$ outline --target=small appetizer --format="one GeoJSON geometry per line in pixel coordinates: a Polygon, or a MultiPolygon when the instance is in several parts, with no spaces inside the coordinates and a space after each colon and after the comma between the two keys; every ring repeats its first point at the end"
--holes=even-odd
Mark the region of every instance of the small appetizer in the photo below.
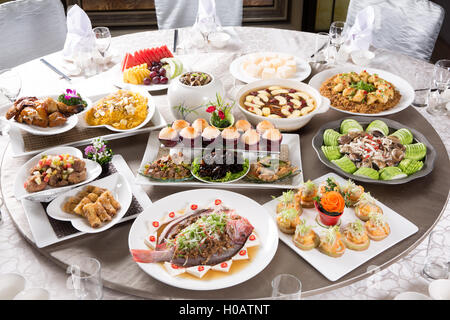
{"type": "Polygon", "coordinates": [[[350,179],[342,186],[341,191],[344,197],[345,201],[347,207],[351,207],[355,205],[359,200],[360,198],[364,193],[364,187],[357,185],[351,180],[350,179]]]}
{"type": "Polygon", "coordinates": [[[294,208],[287,208],[282,211],[278,214],[276,218],[277,224],[281,231],[288,234],[294,234],[296,229],[296,227],[300,222],[299,213],[297,212],[299,211],[294,208]]]}
{"type": "Polygon", "coordinates": [[[301,199],[301,203],[302,207],[309,208],[313,208],[314,206],[314,197],[316,197],[318,192],[318,189],[315,183],[310,180],[308,180],[300,189],[299,187],[298,193],[301,199]]]}
{"type": "Polygon", "coordinates": [[[285,161],[281,160],[277,157],[270,156],[266,156],[262,158],[259,158],[257,162],[250,165],[250,170],[245,179],[264,183],[267,182],[272,182],[280,180],[299,173],[298,168],[291,165],[290,161],[285,161]]]}
{"type": "Polygon", "coordinates": [[[257,150],[259,145],[260,140],[260,136],[256,130],[254,129],[249,129],[242,135],[241,139],[245,146],[245,149],[248,150],[257,150]]]}
{"type": "Polygon", "coordinates": [[[348,224],[344,227],[342,232],[343,236],[343,241],[347,248],[357,251],[362,251],[368,248],[370,244],[370,240],[362,222],[359,220],[354,221],[348,224]]]}
{"type": "Polygon", "coordinates": [[[359,200],[355,205],[355,208],[354,208],[356,216],[363,221],[368,221],[370,213],[377,212],[381,214],[383,213],[383,210],[377,205],[375,200],[370,194],[370,192],[369,192],[362,194],[359,200]]]}
{"type": "Polygon", "coordinates": [[[222,132],[222,137],[224,146],[227,147],[231,148],[235,148],[237,147],[240,136],[239,132],[236,128],[232,127],[228,127],[230,128],[225,128],[222,132]]]}
{"type": "Polygon", "coordinates": [[[217,142],[218,138],[220,138],[220,134],[221,134],[220,130],[213,126],[209,126],[205,128],[202,133],[202,143],[203,147],[207,147],[209,145],[217,142]]]}
{"type": "Polygon", "coordinates": [[[185,146],[189,147],[193,147],[200,146],[201,137],[201,133],[197,131],[197,130],[190,126],[184,128],[179,132],[181,141],[185,146]]]}
{"type": "Polygon", "coordinates": [[[199,132],[202,133],[205,128],[209,126],[208,122],[204,119],[202,118],[198,118],[192,123],[192,127],[199,132]]]}
{"type": "Polygon", "coordinates": [[[320,238],[319,251],[331,257],[337,258],[344,254],[346,248],[344,243],[342,240],[342,236],[339,230],[339,226],[334,226],[334,227],[327,229],[322,237],[320,238]]]}
{"type": "Polygon", "coordinates": [[[311,226],[306,225],[306,221],[301,219],[299,224],[297,224],[293,238],[293,241],[296,246],[302,250],[310,250],[318,246],[320,242],[319,236],[316,233],[311,226]]]}
{"type": "Polygon", "coordinates": [[[274,129],[268,129],[263,133],[262,137],[263,147],[265,144],[267,152],[268,151],[279,151],[281,146],[281,142],[283,137],[281,133],[278,129],[272,128],[274,129]]]}
{"type": "Polygon", "coordinates": [[[179,152],[179,153],[171,155],[164,156],[152,162],[145,165],[143,170],[141,174],[153,179],[160,180],[182,180],[191,178],[189,164],[184,161],[183,153],[179,152]]]}
{"type": "Polygon", "coordinates": [[[284,210],[287,209],[291,208],[295,209],[298,213],[299,214],[301,214],[303,210],[302,209],[298,195],[295,194],[293,190],[290,190],[286,192],[283,192],[281,198],[280,196],[279,202],[277,206],[276,212],[279,213],[284,210]]]}
{"type": "Polygon", "coordinates": [[[164,127],[160,132],[158,137],[161,143],[167,147],[173,147],[178,143],[179,137],[177,132],[174,128],[170,127],[164,127]]]}
{"type": "Polygon", "coordinates": [[[319,189],[319,193],[322,194],[327,193],[325,192],[333,191],[340,192],[340,187],[336,180],[334,178],[330,177],[331,178],[328,178],[320,184],[319,189]]]}
{"type": "Polygon", "coordinates": [[[179,133],[183,128],[188,127],[191,125],[186,121],[181,119],[180,120],[176,120],[173,122],[171,127],[177,131],[179,133]]]}
{"type": "Polygon", "coordinates": [[[382,214],[378,213],[374,212],[376,213],[372,213],[369,215],[369,219],[365,224],[365,228],[367,232],[369,238],[375,241],[379,241],[382,240],[387,237],[390,233],[390,229],[389,225],[385,220],[382,214]]]}
{"type": "Polygon", "coordinates": [[[266,130],[270,129],[274,129],[275,127],[271,122],[267,120],[262,120],[264,121],[259,122],[256,128],[257,132],[261,134],[263,134],[266,130]]]}
{"type": "Polygon", "coordinates": [[[244,133],[248,130],[252,128],[251,124],[246,120],[241,119],[241,120],[236,121],[235,125],[234,125],[237,130],[242,133],[244,133]]]}

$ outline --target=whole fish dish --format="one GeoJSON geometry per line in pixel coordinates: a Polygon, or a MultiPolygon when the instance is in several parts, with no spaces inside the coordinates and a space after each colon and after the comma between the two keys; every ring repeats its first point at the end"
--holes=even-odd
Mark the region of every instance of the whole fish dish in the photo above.
{"type": "MultiPolygon", "coordinates": [[[[247,254],[246,247],[254,245],[248,243],[255,239],[254,228],[247,219],[239,215],[235,211],[223,205],[220,199],[216,199],[211,206],[201,208],[195,204],[191,204],[185,209],[175,212],[171,212],[165,219],[149,223],[153,229],[146,243],[152,250],[132,249],[131,253],[135,262],[146,263],[163,263],[174,269],[183,270],[195,269],[195,271],[205,271],[227,266],[226,270],[219,271],[228,271],[232,260],[245,258],[247,254]],[[165,222],[167,217],[169,221],[165,222]]],[[[202,275],[196,274],[199,278],[202,275]]]]}

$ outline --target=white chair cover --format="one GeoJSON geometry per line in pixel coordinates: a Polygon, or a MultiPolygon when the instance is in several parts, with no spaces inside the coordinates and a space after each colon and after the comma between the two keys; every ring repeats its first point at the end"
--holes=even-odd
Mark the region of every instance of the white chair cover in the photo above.
{"type": "Polygon", "coordinates": [[[378,48],[382,48],[400,52],[420,59],[429,60],[432,54],[436,40],[439,34],[441,28],[445,13],[442,7],[430,1],[424,0],[351,0],[349,5],[346,22],[349,26],[353,25],[356,15],[362,10],[368,6],[373,6],[375,10],[375,23],[376,27],[373,31],[372,45],[378,48]]]}
{"type": "MultiPolygon", "coordinates": [[[[155,0],[155,8],[157,17],[158,27],[160,29],[170,29],[186,27],[194,25],[196,19],[198,8],[198,0],[155,0]]],[[[216,4],[216,12],[222,26],[240,26],[242,22],[243,0],[215,0],[216,4]]]]}
{"type": "Polygon", "coordinates": [[[67,31],[64,8],[60,0],[18,0],[4,3],[0,5],[0,69],[13,67],[36,58],[63,49],[67,31]]]}

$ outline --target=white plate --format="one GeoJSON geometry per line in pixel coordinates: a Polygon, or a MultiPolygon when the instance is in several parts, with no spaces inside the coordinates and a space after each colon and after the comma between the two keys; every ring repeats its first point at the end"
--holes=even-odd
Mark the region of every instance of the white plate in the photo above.
{"type": "Polygon", "coordinates": [[[120,221],[127,211],[131,203],[132,195],[130,187],[126,179],[120,173],[116,173],[104,178],[94,181],[88,184],[95,186],[108,189],[113,195],[116,200],[120,203],[121,207],[111,221],[103,223],[99,228],[95,228],[91,227],[86,218],[73,214],[66,213],[62,209],[65,201],[70,197],[74,196],[86,186],[83,186],[73,189],[55,198],[47,207],[47,214],[54,219],[64,221],[69,221],[72,223],[73,227],[82,232],[89,233],[97,233],[108,229],[120,221]]]}
{"type": "MultiPolygon", "coordinates": [[[[113,82],[114,85],[120,88],[132,90],[138,90],[155,91],[164,90],[168,88],[171,82],[177,78],[172,79],[168,79],[167,84],[155,84],[145,85],[143,84],[139,85],[127,83],[123,82],[123,73],[121,70],[121,64],[117,64],[112,70],[113,82]]],[[[188,71],[188,69],[182,60],[183,66],[183,70],[181,74],[188,71]]],[[[181,60],[179,56],[176,57],[181,60]]]]}
{"type": "MultiPolygon", "coordinates": [[[[318,249],[314,249],[307,251],[302,250],[296,247],[292,240],[292,236],[279,231],[279,238],[300,256],[331,281],[336,281],[359,266],[368,261],[389,248],[412,235],[418,231],[418,227],[382,203],[377,200],[377,204],[383,209],[383,214],[390,226],[391,232],[389,236],[381,241],[371,241],[368,249],[364,251],[354,251],[347,248],[342,256],[338,258],[334,258],[321,253],[318,249]]],[[[323,227],[319,226],[315,220],[317,213],[316,208],[303,208],[303,212],[301,218],[306,220],[307,224],[313,226],[313,228],[319,236],[326,230],[323,227]]],[[[342,226],[349,222],[358,220],[354,213],[354,208],[345,208],[341,221],[342,226]]],[[[275,220],[276,214],[276,207],[279,199],[275,199],[263,205],[271,214],[273,220],[275,220]]],[[[334,177],[339,184],[347,181],[333,173],[329,173],[313,181],[318,185],[329,177],[334,177]]],[[[376,193],[372,196],[376,197],[376,193]]]]}
{"type": "Polygon", "coordinates": [[[130,249],[149,249],[144,243],[144,239],[148,237],[147,221],[152,221],[156,219],[160,219],[170,211],[182,209],[187,205],[194,202],[200,207],[209,205],[213,201],[218,198],[222,199],[224,205],[236,210],[236,214],[240,215],[248,219],[254,227],[255,233],[260,237],[261,241],[255,255],[251,256],[251,262],[244,268],[223,277],[208,280],[183,278],[170,276],[160,263],[137,263],[141,269],[154,278],[166,284],[181,288],[193,290],[214,290],[233,286],[248,280],[262,271],[270,262],[274,256],[278,246],[278,233],[276,225],[264,208],[255,201],[237,193],[222,190],[210,189],[196,189],[173,194],[157,201],[138,216],[131,227],[128,240],[130,249]]]}
{"type": "MultiPolygon", "coordinates": [[[[21,202],[33,236],[33,240],[38,248],[42,248],[53,244],[62,242],[85,234],[84,232],[78,231],[62,235],[57,234],[58,228],[51,224],[49,218],[43,205],[39,202],[35,202],[27,200],[22,200],[21,202]]],[[[151,205],[152,203],[146,192],[139,186],[133,183],[134,177],[133,173],[121,155],[117,154],[113,156],[113,157],[111,162],[118,172],[126,178],[132,190],[133,195],[142,208],[145,208],[151,205]]],[[[139,213],[137,212],[134,214],[124,216],[119,223],[134,219],[139,213]]]]}
{"type": "MultiPolygon", "coordinates": [[[[7,120],[5,116],[1,116],[0,120],[4,121],[17,128],[28,132],[35,135],[54,135],[69,131],[77,125],[78,121],[78,116],[84,113],[89,108],[92,106],[92,101],[86,97],[82,98],[87,102],[87,106],[81,113],[73,115],[67,118],[67,120],[62,126],[52,127],[45,127],[47,128],[17,122],[14,118],[7,120]]],[[[56,100],[59,95],[49,95],[44,97],[48,97],[52,98],[56,100]]],[[[9,104],[8,108],[11,106],[9,104]]]]}
{"type": "MultiPolygon", "coordinates": [[[[148,105],[147,103],[148,111],[147,116],[142,123],[135,127],[131,129],[118,129],[110,125],[104,125],[92,126],[88,124],[85,119],[85,114],[79,114],[79,120],[80,126],[92,128],[100,127],[104,127],[112,131],[117,132],[126,132],[135,131],[143,127],[151,120],[154,115],[156,110],[156,106],[153,98],[147,91],[140,88],[137,89],[129,89],[132,91],[140,94],[148,99],[148,105]]],[[[102,98],[101,98],[91,105],[91,108],[100,100],[104,97],[108,96],[110,94],[104,94],[102,98]]]]}
{"type": "MultiPolygon", "coordinates": [[[[297,167],[301,172],[292,177],[292,183],[288,184],[289,178],[278,183],[255,183],[247,181],[236,183],[221,183],[213,182],[207,183],[195,180],[196,179],[179,182],[166,182],[153,180],[140,174],[143,170],[145,165],[152,162],[156,159],[161,144],[160,143],[158,137],[159,132],[152,132],[149,137],[145,152],[140,166],[139,171],[136,175],[135,183],[142,185],[176,186],[181,187],[212,187],[212,186],[224,188],[260,188],[264,189],[271,188],[283,189],[290,188],[295,188],[299,186],[303,183],[303,176],[301,159],[300,136],[296,134],[283,134],[282,144],[287,144],[289,149],[289,160],[292,166],[297,167]]],[[[175,152],[182,151],[182,149],[171,149],[171,152],[175,152]]],[[[201,152],[201,150],[197,150],[193,152],[201,152]]]]}
{"type": "Polygon", "coordinates": [[[96,162],[88,159],[83,158],[83,154],[80,150],[73,147],[56,147],[40,153],[32,158],[23,165],[22,166],[17,173],[14,185],[14,197],[19,200],[25,199],[33,201],[48,202],[52,200],[62,193],[76,187],[90,182],[99,176],[102,170],[100,165],[96,162]],[[25,190],[24,184],[30,175],[30,171],[38,162],[41,158],[42,155],[58,155],[61,154],[69,154],[77,157],[85,161],[86,165],[87,175],[86,180],[79,183],[62,187],[55,187],[55,188],[47,186],[44,190],[38,192],[30,193],[25,190]]]}
{"type": "Polygon", "coordinates": [[[330,104],[330,107],[340,112],[354,115],[371,116],[383,116],[393,114],[401,111],[408,107],[413,102],[415,94],[411,85],[404,79],[398,76],[383,70],[353,65],[348,65],[346,66],[325,70],[313,76],[309,82],[309,84],[320,92],[320,88],[323,82],[335,75],[340,73],[351,72],[353,71],[359,73],[363,70],[365,70],[370,74],[377,73],[379,77],[391,82],[400,93],[402,97],[397,105],[391,109],[376,114],[358,113],[338,109],[330,104]]]}
{"type": "MultiPolygon", "coordinates": [[[[254,52],[256,53],[251,53],[240,57],[234,60],[230,65],[229,71],[235,78],[241,81],[246,83],[250,83],[254,81],[261,80],[261,78],[256,78],[251,76],[246,72],[244,70],[242,66],[243,62],[247,60],[251,56],[254,54],[272,54],[274,53],[281,54],[279,53],[286,54],[281,52],[254,52]]],[[[300,58],[294,56],[297,66],[297,71],[294,76],[288,79],[302,81],[310,75],[311,71],[311,67],[307,61],[300,58]]]]}

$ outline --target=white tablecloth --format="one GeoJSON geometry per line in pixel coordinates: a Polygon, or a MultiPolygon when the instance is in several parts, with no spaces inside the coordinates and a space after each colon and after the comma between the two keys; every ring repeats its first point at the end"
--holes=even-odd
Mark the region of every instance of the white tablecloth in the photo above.
{"type": "MultiPolygon", "coordinates": [[[[14,272],[26,277],[26,287],[43,287],[49,291],[52,299],[74,299],[73,293],[66,288],[67,275],[60,267],[42,255],[20,235],[9,215],[3,212],[3,222],[0,226],[0,274],[14,272]]],[[[364,280],[342,288],[308,298],[309,299],[391,299],[400,292],[413,291],[427,294],[428,283],[420,274],[425,256],[428,237],[421,244],[396,263],[364,280]]],[[[111,71],[89,78],[74,77],[71,86],[37,60],[16,67],[22,76],[23,84],[21,95],[26,95],[38,92],[42,95],[62,91],[69,87],[76,87],[86,95],[101,91],[109,92],[115,89],[111,84],[111,71]]],[[[236,28],[235,31],[239,38],[234,44],[233,50],[239,49],[243,53],[269,48],[294,54],[301,57],[308,57],[314,50],[314,35],[309,33],[265,28],[236,28]]],[[[112,50],[120,56],[126,52],[134,52],[134,50],[166,44],[171,48],[173,40],[173,30],[165,30],[126,35],[112,39],[112,50]]],[[[371,65],[397,74],[409,80],[414,79],[415,73],[422,68],[432,68],[431,64],[382,50],[377,50],[377,56],[371,65]]],[[[212,51],[209,55],[199,55],[191,57],[191,64],[202,70],[214,70],[214,74],[219,75],[227,90],[233,88],[234,80],[228,71],[229,63],[239,53],[227,52],[226,47],[223,51],[212,51]]],[[[431,116],[423,109],[418,109],[437,131],[444,142],[448,152],[450,144],[450,130],[448,126],[449,117],[443,116],[431,116]]],[[[435,229],[450,231],[450,209],[447,207],[435,229]]],[[[104,299],[140,299],[138,298],[105,288],[104,299]]],[[[62,62],[60,52],[45,57],[49,62],[60,68],[62,62]]],[[[4,151],[8,140],[0,135],[0,152],[4,151]]],[[[163,115],[168,121],[172,120],[168,110],[162,110],[163,115]]],[[[164,97],[157,97],[162,103],[164,97]]]]}

